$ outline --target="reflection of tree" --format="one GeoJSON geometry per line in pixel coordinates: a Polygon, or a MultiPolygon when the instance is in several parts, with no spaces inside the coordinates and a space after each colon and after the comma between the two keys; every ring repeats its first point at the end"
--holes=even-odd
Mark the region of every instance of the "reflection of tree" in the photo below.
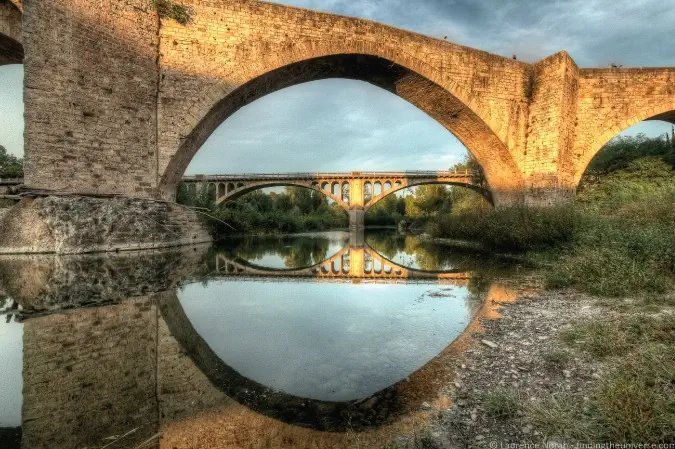
{"type": "Polygon", "coordinates": [[[237,258],[249,261],[260,259],[266,256],[275,255],[283,259],[285,268],[306,268],[317,264],[327,259],[330,241],[325,238],[296,236],[280,237],[264,237],[248,236],[234,239],[229,239],[221,243],[218,249],[231,258],[237,258]]]}
{"type": "Polygon", "coordinates": [[[388,232],[376,232],[368,234],[366,241],[373,249],[386,258],[392,260],[402,253],[413,256],[417,264],[421,270],[430,271],[440,271],[449,269],[449,267],[454,267],[458,258],[456,253],[443,246],[420,240],[417,236],[395,234],[388,232]]]}

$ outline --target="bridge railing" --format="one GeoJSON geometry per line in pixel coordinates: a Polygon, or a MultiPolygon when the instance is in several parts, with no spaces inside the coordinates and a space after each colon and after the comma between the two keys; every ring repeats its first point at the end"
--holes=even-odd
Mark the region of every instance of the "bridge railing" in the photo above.
{"type": "Polygon", "coordinates": [[[437,177],[470,176],[475,175],[474,171],[466,169],[460,170],[446,170],[438,171],[420,170],[389,172],[355,171],[356,172],[305,172],[283,173],[249,173],[206,175],[200,174],[185,176],[181,179],[186,182],[225,181],[250,180],[278,180],[301,179],[316,179],[337,178],[342,179],[365,178],[416,178],[437,177]]]}

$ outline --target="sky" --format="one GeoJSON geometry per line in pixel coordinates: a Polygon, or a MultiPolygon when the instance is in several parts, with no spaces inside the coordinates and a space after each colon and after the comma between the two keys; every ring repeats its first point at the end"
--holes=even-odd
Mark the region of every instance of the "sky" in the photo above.
{"type": "MultiPolygon", "coordinates": [[[[392,94],[360,81],[334,79],[318,81],[297,85],[266,96],[241,109],[220,125],[199,151],[188,168],[187,174],[259,172],[443,169],[465,158],[466,150],[453,135],[420,110],[392,94]]],[[[606,67],[613,63],[628,67],[651,66],[675,66],[675,52],[672,47],[672,34],[675,29],[675,8],[667,8],[667,2],[652,0],[417,0],[413,8],[409,0],[284,0],[279,3],[369,19],[451,41],[505,56],[533,62],[565,49],[581,67],[606,67]]],[[[3,66],[0,72],[0,144],[19,156],[23,154],[22,83],[22,66],[3,66]]],[[[644,133],[654,136],[670,131],[670,125],[664,122],[644,122],[627,130],[624,134],[644,133]]]]}

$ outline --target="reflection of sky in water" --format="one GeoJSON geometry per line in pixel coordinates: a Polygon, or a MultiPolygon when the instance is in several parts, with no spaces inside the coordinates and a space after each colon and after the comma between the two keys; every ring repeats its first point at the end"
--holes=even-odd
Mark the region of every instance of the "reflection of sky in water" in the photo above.
{"type": "MultiPolygon", "coordinates": [[[[422,269],[421,265],[418,262],[416,254],[411,254],[403,250],[404,251],[398,251],[395,256],[391,257],[386,257],[392,262],[405,267],[413,269],[422,269]]],[[[433,268],[434,271],[448,271],[454,269],[453,264],[449,261],[439,261],[432,267],[426,267],[429,268],[433,268]]]]}
{"type": "MultiPolygon", "coordinates": [[[[285,257],[273,250],[272,250],[259,257],[255,257],[243,258],[249,263],[256,266],[264,268],[279,269],[308,268],[309,267],[303,267],[289,266],[285,257]]],[[[335,238],[328,238],[327,258],[330,258],[343,248],[346,241],[335,238]]],[[[314,265],[319,264],[323,260],[314,260],[314,265]]],[[[308,237],[308,240],[313,239],[308,237]]]]}
{"type": "Polygon", "coordinates": [[[322,400],[348,400],[366,397],[406,377],[438,354],[463,331],[470,321],[466,287],[442,287],[426,284],[338,284],[294,282],[211,281],[206,286],[197,283],[186,286],[179,296],[182,305],[193,326],[222,360],[241,374],[264,385],[293,395],[322,400]],[[441,291],[448,296],[432,297],[428,293],[441,291]]]}
{"type": "Polygon", "coordinates": [[[23,324],[13,321],[7,324],[5,315],[0,315],[0,427],[15,427],[21,425],[22,390],[23,344],[23,324]]]}

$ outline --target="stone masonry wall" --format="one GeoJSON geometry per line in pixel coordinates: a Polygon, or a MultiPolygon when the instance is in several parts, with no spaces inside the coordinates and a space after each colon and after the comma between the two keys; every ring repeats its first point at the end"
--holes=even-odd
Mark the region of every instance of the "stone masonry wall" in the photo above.
{"type": "Polygon", "coordinates": [[[532,78],[528,87],[530,98],[527,144],[527,148],[524,154],[522,167],[530,193],[527,200],[534,205],[554,201],[558,195],[565,195],[565,191],[560,191],[562,174],[560,170],[574,140],[574,131],[573,127],[576,105],[578,78],[578,70],[573,60],[563,51],[536,63],[533,67],[532,78]]]}
{"type": "Polygon", "coordinates": [[[28,187],[71,191],[117,193],[140,196],[151,196],[154,191],[157,160],[156,149],[157,51],[158,20],[148,0],[26,0],[24,4],[23,27],[25,46],[25,183],[28,187]]]}

